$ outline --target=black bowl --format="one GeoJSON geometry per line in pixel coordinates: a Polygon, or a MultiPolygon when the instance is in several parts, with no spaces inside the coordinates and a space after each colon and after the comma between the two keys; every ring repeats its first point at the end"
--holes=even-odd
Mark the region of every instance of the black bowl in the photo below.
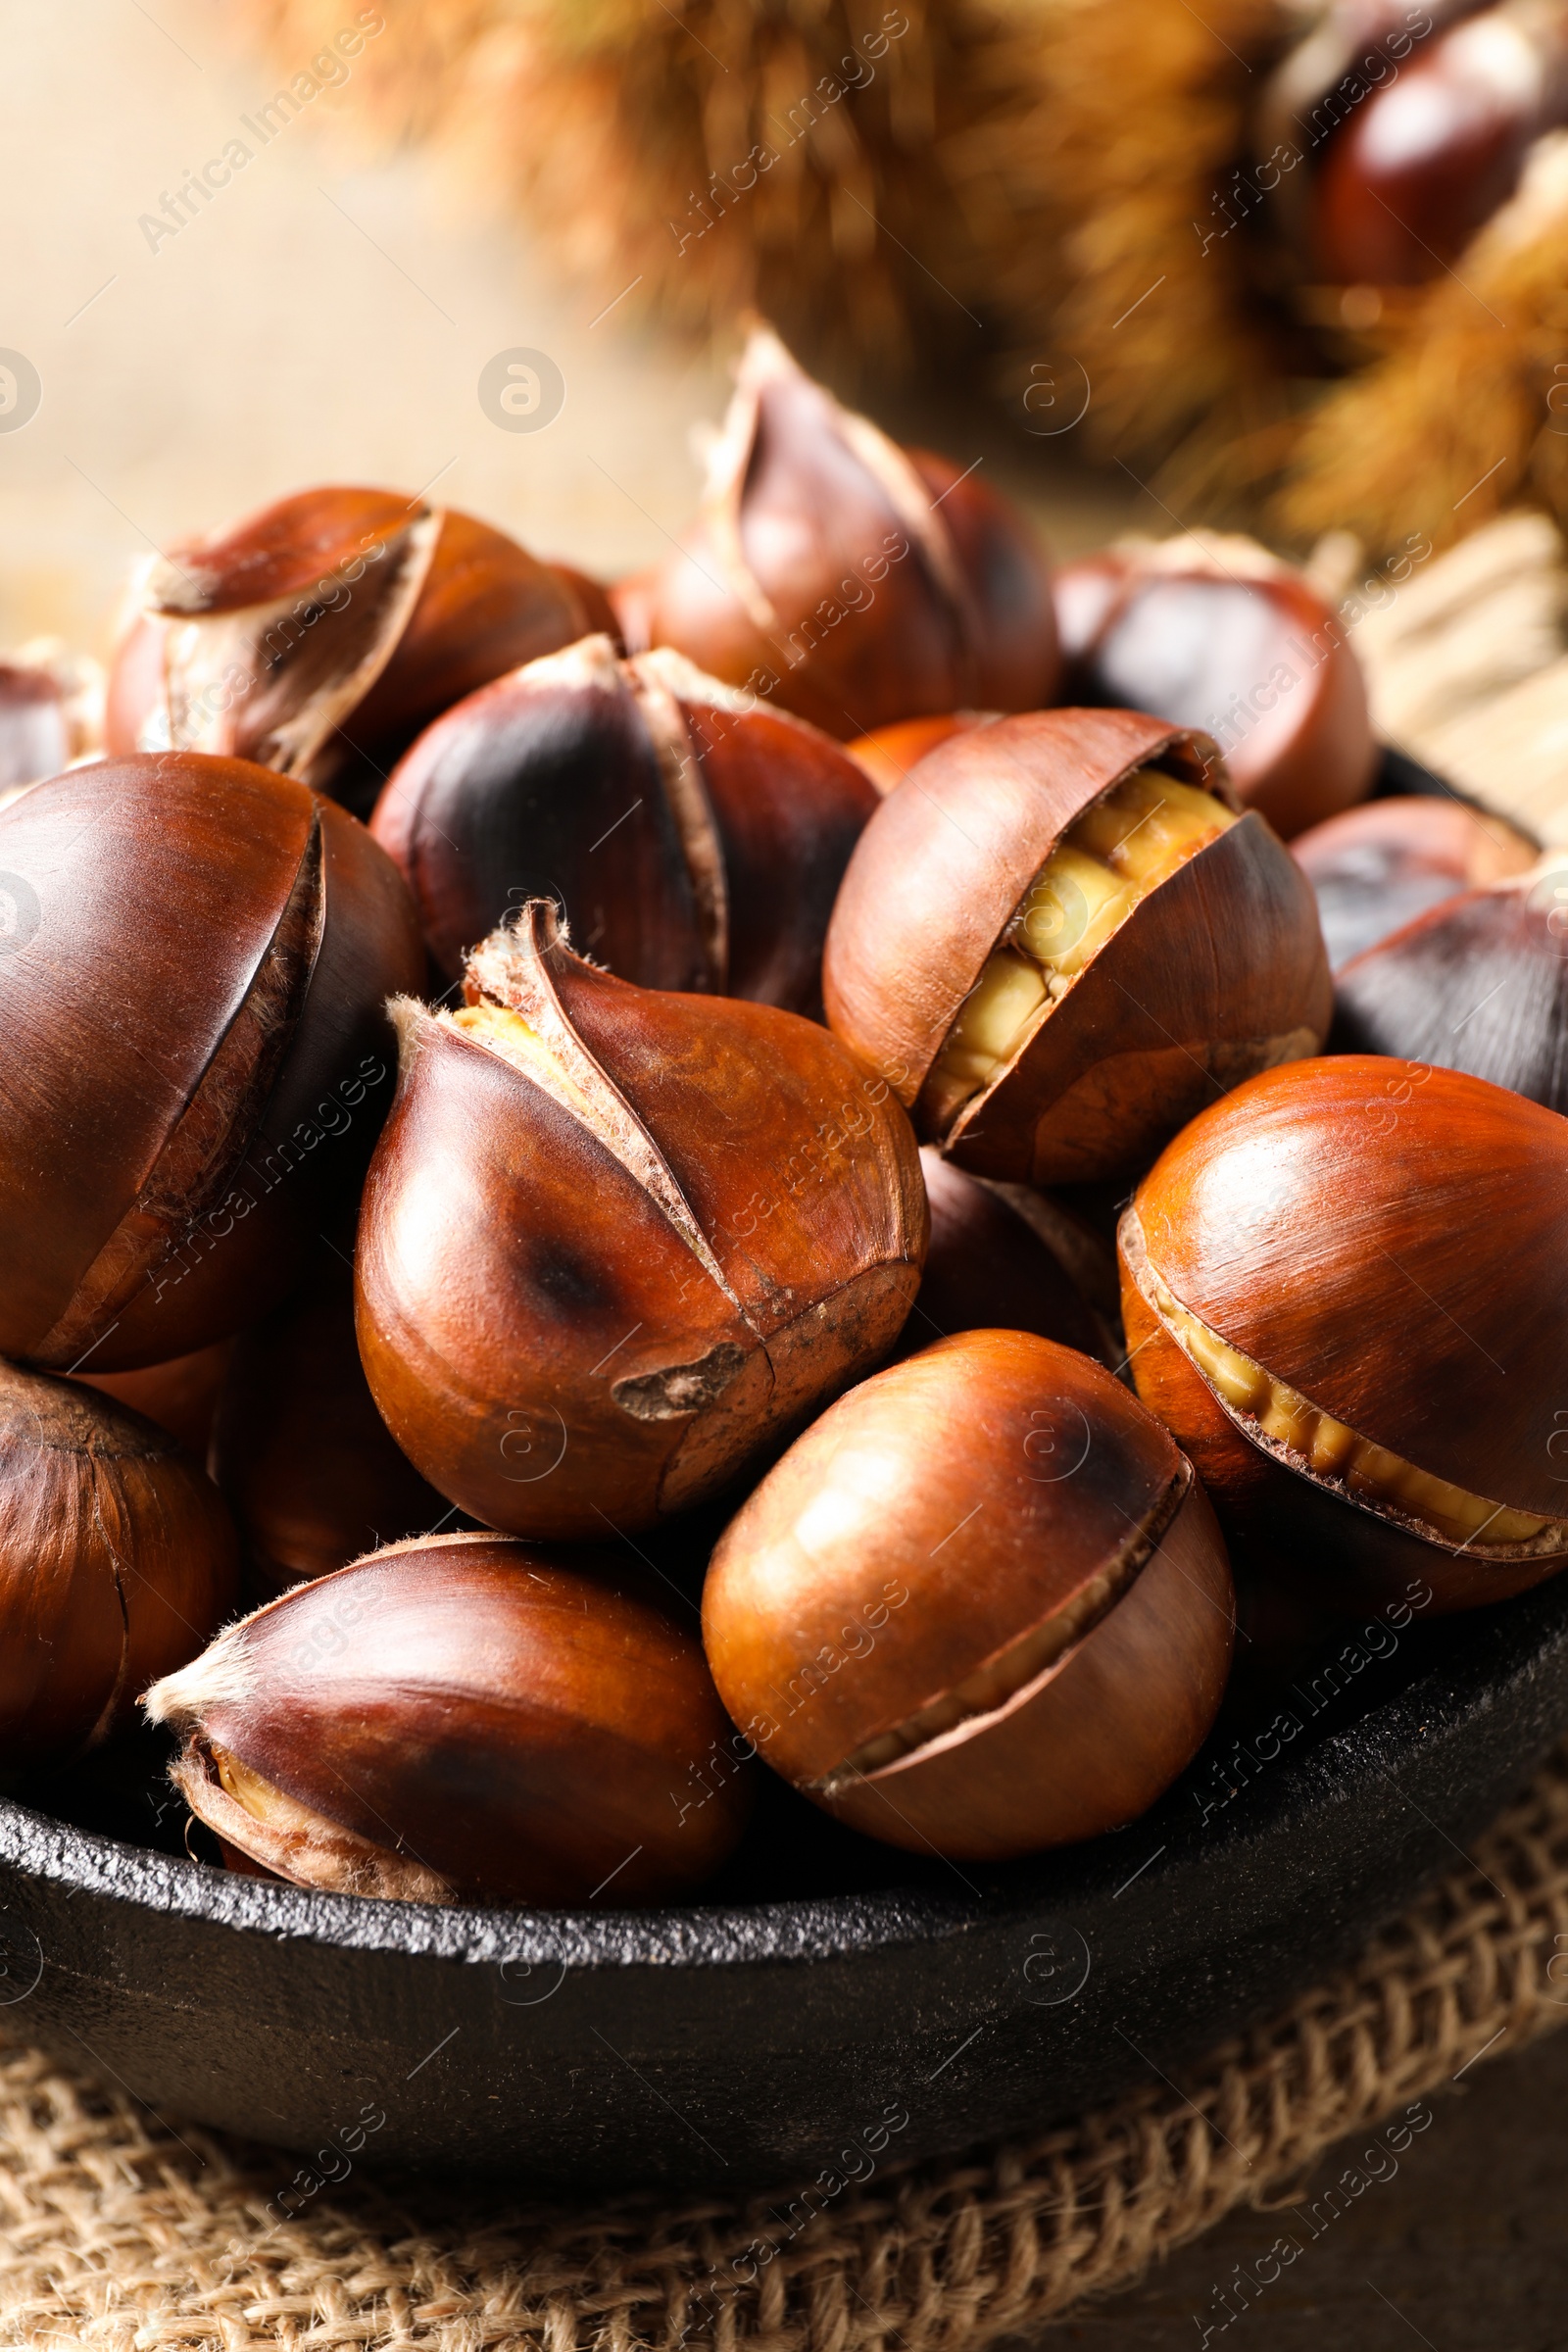
{"type": "Polygon", "coordinates": [[[496,2173],[534,2192],[657,2182],[729,2189],[821,2177],[819,2194],[884,2164],[1044,2126],[1151,2074],[1168,2075],[1342,1962],[1496,1812],[1568,1726],[1568,1576],[1518,1601],[1460,1619],[1348,1632],[1241,1737],[1224,1731],[1151,1815],[1095,1844],[1003,1868],[919,1866],[839,1830],[774,1785],[740,1858],[703,1903],[649,1912],[535,1913],[442,1909],[308,1893],[187,1859],[152,1742],[122,1748],[0,1804],[1,1993],[13,2030],[127,2087],[165,2116],[195,2119],[306,2152],[300,2196],[354,2162],[496,2173]]]}

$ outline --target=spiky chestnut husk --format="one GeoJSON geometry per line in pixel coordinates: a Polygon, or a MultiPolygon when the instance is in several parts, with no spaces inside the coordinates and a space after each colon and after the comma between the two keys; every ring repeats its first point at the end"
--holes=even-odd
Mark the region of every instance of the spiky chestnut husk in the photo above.
{"type": "Polygon", "coordinates": [[[700,514],[679,552],[611,591],[630,649],[671,644],[721,680],[754,686],[841,740],[897,720],[969,707],[1026,710],[1050,700],[1059,668],[1047,561],[1024,515],[944,459],[901,448],[805,374],[770,328],[757,325],[737,367],[737,387],[722,431],[713,438],[700,514]]]}
{"type": "Polygon", "coordinates": [[[469,959],[466,1008],[453,1015],[404,1004],[399,1089],[365,1190],[357,1252],[359,1345],[375,1402],[403,1450],[441,1492],[484,1523],[528,1536],[582,1537],[645,1526],[715,1490],[893,1346],[916,1290],[928,1233],[914,1136],[886,1084],[865,1080],[825,1029],[770,1006],[633,988],[569,952],[550,903],[534,902],[469,959]]]}
{"type": "Polygon", "coordinates": [[[11,1768],[59,1761],[97,1743],[129,1721],[137,1693],[151,1678],[182,1665],[209,1639],[233,1601],[238,1558],[234,1531],[217,1489],[167,1430],[84,1386],[0,1364],[0,1762],[11,1768]]]}
{"type": "Polygon", "coordinates": [[[604,623],[604,593],[570,572],[542,564],[503,533],[459,512],[381,490],[332,486],[299,493],[174,550],[149,566],[139,583],[139,611],[122,635],[110,687],[111,752],[190,749],[256,760],[368,813],[398,757],[433,717],[489,680],[604,623]]]}
{"type": "Polygon", "coordinates": [[[1124,1317],[1134,1383],[1198,1466],[1227,1531],[1295,1565],[1320,1596],[1357,1606],[1425,1580],[1440,1610],[1479,1605],[1522,1591],[1568,1565],[1568,1512],[1557,1400],[1568,1375],[1568,1282],[1559,1242],[1568,1202],[1568,1120],[1467,1074],[1360,1054],[1304,1061],[1255,1077],[1186,1127],[1144,1179],[1120,1224],[1124,1317]]]}
{"type": "Polygon", "coordinates": [[[26,890],[26,929],[0,965],[0,1352],[49,1368],[114,1370],[166,1361],[226,1335],[287,1293],[301,1248],[334,1200],[354,1197],[390,1085],[387,994],[417,985],[424,961],[412,902],[394,865],[345,810],[270,768],[187,752],[88,764],[39,784],[0,813],[0,866],[26,890]]]}
{"type": "Polygon", "coordinates": [[[1218,1709],[1232,1651],[1234,1600],[1225,1547],[1200,1484],[1164,1429],[1102,1366],[1038,1337],[994,1329],[950,1339],[861,1384],[826,1411],[769,1473],[720,1539],[704,1592],[704,1639],[719,1692],[738,1727],[780,1774],[849,1825],[897,1845],[961,1858],[1002,1859],[1102,1833],[1144,1812],[1196,1753],[1218,1709]]]}
{"type": "Polygon", "coordinates": [[[744,1767],[695,1640],[605,1555],[546,1552],[509,1537],[480,1533],[428,1538],[387,1547],[322,1580],[294,1589],[224,1631],[201,1657],[146,1691],[147,1714],[185,1739],[171,1775],[193,1810],[242,1861],[304,1886],[415,1901],[622,1907],[683,1893],[711,1874],[738,1838],[750,1797],[744,1767]]]}
{"type": "MultiPolygon", "coordinates": [[[[1208,739],[1137,712],[1069,709],[1000,719],[941,745],[878,809],[850,858],[823,956],[827,1018],[860,1063],[894,1083],[921,1134],[977,1175],[1039,1184],[1109,1179],[1136,1171],[1192,1113],[1263,1065],[1317,1051],[1328,1026],[1333,995],[1309,887],[1264,820],[1253,811],[1238,817],[1225,767],[1208,739]],[[1104,937],[1072,878],[1047,884],[1055,859],[1130,787],[1156,798],[1165,778],[1196,828],[1104,937]],[[1033,995],[1005,1038],[987,1030],[986,1074],[968,1067],[969,1033],[991,1017],[993,988],[1019,950],[1037,916],[1075,964],[1050,978],[1024,970],[1018,986],[1033,995]]],[[[1130,815],[1110,828],[1148,846],[1161,838],[1130,815]]],[[[1107,910],[1123,884],[1102,872],[1107,910]]]]}
{"type": "Polygon", "coordinates": [[[844,865],[878,797],[857,763],[815,727],[711,679],[666,648],[618,662],[610,638],[599,634],[513,672],[457,706],[421,735],[387,781],[370,827],[405,874],[417,903],[432,961],[444,981],[461,977],[466,953],[526,897],[552,896],[597,959],[638,986],[707,990],[810,1012],[820,1007],[820,947],[844,865]]]}

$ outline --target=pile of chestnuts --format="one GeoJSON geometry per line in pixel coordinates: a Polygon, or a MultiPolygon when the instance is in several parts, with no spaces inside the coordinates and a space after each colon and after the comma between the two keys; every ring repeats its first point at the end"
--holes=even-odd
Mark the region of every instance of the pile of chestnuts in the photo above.
{"type": "Polygon", "coordinates": [[[1501,1600],[1568,1564],[1568,891],[1518,833],[1451,799],[1370,799],[1378,762],[1354,653],[1304,580],[1257,548],[1113,549],[1054,575],[1025,517],[988,488],[846,411],[758,329],[692,532],[650,573],[604,588],[465,515],[375,489],[317,489],[178,547],[140,581],[94,736],[77,741],[47,668],[0,673],[10,762],[0,834],[0,1755],[12,1774],[52,1769],[153,1724],[206,1856],[300,1886],[421,1902],[627,1905],[695,1894],[725,1868],[769,1773],[801,1815],[924,1857],[991,1864],[1110,1832],[1148,1810],[1194,1761],[1225,1701],[1242,1590],[1295,1592],[1325,1612],[1422,1583],[1439,1610],[1501,1600]]]}

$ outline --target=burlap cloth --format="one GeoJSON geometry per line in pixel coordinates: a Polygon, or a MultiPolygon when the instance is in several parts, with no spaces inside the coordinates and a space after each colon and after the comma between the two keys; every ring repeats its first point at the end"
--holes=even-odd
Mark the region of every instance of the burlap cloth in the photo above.
{"type": "Polygon", "coordinates": [[[594,2213],[523,2211],[492,2190],[404,2196],[356,2177],[283,2224],[269,2207],[294,2162],[181,2124],[168,2129],[128,2099],[20,2046],[0,2054],[5,2149],[0,2157],[0,2337],[6,2344],[150,2347],[428,2347],[466,2352],[522,2344],[549,2352],[745,2345],[791,2352],[976,2350],[1115,2287],[1244,2201],[1281,2205],[1327,2143],[1446,2084],[1476,2061],[1568,2019],[1568,1748],[1562,1750],[1470,1855],[1344,1972],[1193,2070],[1178,2087],[1157,2079],[1118,2103],[1026,2141],[872,2180],[790,2237],[785,2194],[739,2201],[632,2199],[594,2213]]]}

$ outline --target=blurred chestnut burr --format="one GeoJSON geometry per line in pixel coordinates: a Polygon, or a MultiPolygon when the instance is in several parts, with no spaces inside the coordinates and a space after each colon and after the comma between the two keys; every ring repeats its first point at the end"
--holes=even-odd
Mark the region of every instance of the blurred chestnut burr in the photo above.
{"type": "Polygon", "coordinates": [[[957,711],[895,722],[855,738],[846,747],[884,797],[895,788],[920,760],[954,735],[986,723],[995,712],[957,711]]]}
{"type": "MultiPolygon", "coordinates": [[[[1568,118],[1568,13],[1559,0],[1507,0],[1488,8],[1451,0],[1421,8],[1340,0],[1284,64],[1265,92],[1257,126],[1259,152],[1283,139],[1297,156],[1297,166],[1274,176],[1271,211],[1286,232],[1300,274],[1315,285],[1376,289],[1420,286],[1446,270],[1517,188],[1530,148],[1568,118]]],[[[1379,313],[1369,305],[1353,322],[1371,325],[1379,313]]]]}
{"type": "Polygon", "coordinates": [[[990,1185],[957,1169],[927,1145],[919,1153],[931,1215],[930,1241],[921,1284],[902,1337],[900,1354],[913,1353],[939,1339],[971,1330],[1001,1327],[1034,1333],[1072,1348],[1114,1367],[1124,1351],[1117,1346],[1114,1260],[1093,1233],[1069,1212],[1027,1186],[990,1185]],[[1102,1262],[1109,1277],[1108,1292],[1101,1280],[1102,1262]]]}
{"type": "Polygon", "coordinates": [[[375,1407],[362,1369],[355,1333],[352,1268],[324,1245],[312,1253],[302,1284],[280,1309],[243,1334],[236,1344],[218,1403],[212,1454],[212,1472],[234,1514],[252,1589],[265,1596],[327,1574],[377,1547],[453,1521],[452,1509],[402,1455],[375,1407]]]}
{"type": "Polygon", "coordinates": [[[137,1694],[150,1679],[185,1663],[208,1642],[234,1598],[236,1568],[235,1535],[216,1487],[167,1431],[84,1386],[0,1364],[0,1762],[11,1768],[66,1759],[98,1742],[131,1719],[137,1694]]]}
{"type": "Polygon", "coordinates": [[[917,1290],[928,1216],[913,1135],[886,1085],[863,1078],[825,1029],[766,1005],[635,989],[570,953],[550,903],[534,901],[469,958],[465,1007],[452,1015],[407,1002],[396,1009],[403,1048],[398,1092],[366,1187],[357,1252],[360,1348],[373,1396],[397,1443],[435,1487],[477,1519],[520,1535],[585,1537],[645,1526],[709,1494],[892,1346],[917,1290]]]}
{"type": "Polygon", "coordinates": [[[414,909],[397,869],[355,820],[297,782],[255,764],[186,753],[90,763],[41,783],[0,813],[0,862],[23,914],[0,974],[0,1352],[50,1368],[118,1371],[166,1362],[221,1338],[287,1293],[301,1247],[333,1197],[352,1199],[389,1088],[392,1035],[382,1007],[388,993],[417,985],[424,966],[414,909]]]}
{"type": "Polygon", "coordinates": [[[1377,757],[1360,668],[1337,615],[1300,575],[1250,540],[1194,534],[1164,542],[1127,542],[1062,567],[1055,576],[1056,616],[1067,668],[1066,700],[1149,710],[1181,726],[1205,730],[1221,747],[1241,806],[1256,808],[1285,840],[1363,799],[1372,786],[1377,757]]]}
{"type": "Polygon", "coordinates": [[[197,750],[254,760],[297,778],[366,815],[401,753],[437,714],[494,677],[607,623],[605,596],[579,574],[541,563],[503,533],[459,512],[374,488],[325,487],[292,495],[204,537],[184,543],[150,566],[116,654],[109,690],[109,751],[197,750]]]}
{"type": "Polygon", "coordinates": [[[769,327],[755,326],[737,368],[737,389],[722,430],[713,436],[700,514],[680,552],[610,591],[630,651],[668,643],[726,683],[751,685],[841,739],[899,720],[974,706],[1022,710],[1051,700],[1058,669],[1049,566],[1027,519],[976,477],[929,453],[902,450],[867,419],[844,409],[801,369],[769,327]]]}
{"type": "Polygon", "coordinates": [[[1168,1148],[1140,1186],[1120,1227],[1124,1312],[1134,1382],[1196,1463],[1228,1531],[1293,1562],[1326,1600],[1378,1598],[1424,1579],[1441,1610],[1508,1597],[1568,1564],[1568,1450],[1559,1401],[1568,1381],[1568,1281],[1561,1240],[1568,1208],[1568,1122],[1520,1096],[1453,1071],[1357,1054],[1265,1072],[1200,1115],[1168,1148]]]}
{"type": "Polygon", "coordinates": [[[80,1373],[74,1377],[144,1416],[169,1432],[199,1462],[206,1462],[219,1393],[232,1350],[232,1341],[223,1340],[167,1362],[132,1371],[112,1374],[80,1373]]]}
{"type": "Polygon", "coordinates": [[[593,956],[637,985],[711,991],[810,1011],[819,1007],[821,944],[843,868],[878,796],[858,763],[815,727],[709,678],[667,648],[617,662],[610,638],[599,634],[499,679],[437,719],[399,763],[377,805],[370,829],[405,873],[416,898],[432,960],[443,981],[460,978],[467,951],[527,898],[553,896],[593,956]]]}
{"type": "Polygon", "coordinates": [[[951,1338],[860,1384],[802,1435],[744,1505],[715,1549],[703,1600],[704,1638],[719,1693],[737,1725],[774,1769],[844,1822],[896,1845],[961,1858],[1002,1859],[1101,1834],[1145,1812],[1196,1753],[1220,1704],[1232,1649],[1234,1598],[1224,1544],[1200,1483],[1164,1429],[1100,1365],[1036,1336],[996,1329],[951,1338]]]}
{"type": "Polygon", "coordinates": [[[1562,1112],[1568,1111],[1568,862],[1547,860],[1533,874],[1450,898],[1346,964],[1337,976],[1333,1045],[1337,1051],[1403,1056],[1415,1062],[1467,1071],[1562,1112]]]}
{"type": "Polygon", "coordinates": [[[414,1901],[626,1907],[682,1893],[711,1874],[738,1838],[750,1795],[742,1761],[695,1639],[620,1572],[592,1553],[554,1554],[500,1535],[461,1533],[393,1545],[330,1577],[291,1591],[226,1630],[199,1659],[146,1692],[147,1713],[185,1738],[172,1776],[195,1814],[240,1856],[297,1885],[414,1901]]]}
{"type": "Polygon", "coordinates": [[[829,1021],[860,1064],[893,1084],[921,1134],[975,1174],[1037,1185],[1107,1179],[1136,1171],[1192,1112],[1259,1068],[1318,1050],[1330,1020],[1331,985],[1309,887],[1260,814],[1237,811],[1225,767],[1203,736],[1134,711],[1064,710],[1004,718],[943,744],[877,810],[853,854],[827,935],[823,989],[829,1021]]]}
{"type": "Polygon", "coordinates": [[[105,678],[97,663],[87,658],[72,655],[57,640],[39,639],[0,658],[0,808],[32,783],[55,774],[101,747],[105,678]]]}
{"type": "Polygon", "coordinates": [[[1368,803],[1315,826],[1293,842],[1292,853],[1312,883],[1331,967],[1338,969],[1429,909],[1465,891],[1522,872],[1536,860],[1539,848],[1505,820],[1455,800],[1414,795],[1368,803]]]}

